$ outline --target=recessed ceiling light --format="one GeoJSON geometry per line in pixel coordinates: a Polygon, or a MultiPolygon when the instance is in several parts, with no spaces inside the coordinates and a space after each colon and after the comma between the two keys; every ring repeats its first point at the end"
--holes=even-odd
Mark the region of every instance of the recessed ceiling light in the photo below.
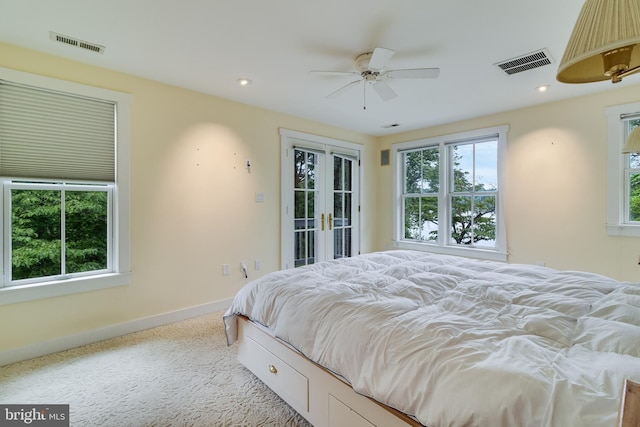
{"type": "Polygon", "coordinates": [[[536,86],[536,91],[541,92],[546,92],[550,87],[550,85],[542,85],[537,87],[536,86]]]}
{"type": "Polygon", "coordinates": [[[238,83],[242,86],[246,86],[251,84],[253,82],[250,79],[246,78],[240,78],[239,80],[238,78],[238,83]]]}

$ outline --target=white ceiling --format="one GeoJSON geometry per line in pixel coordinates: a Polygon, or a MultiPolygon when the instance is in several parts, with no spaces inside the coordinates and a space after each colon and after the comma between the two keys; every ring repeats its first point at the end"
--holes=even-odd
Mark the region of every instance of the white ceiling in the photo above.
{"type": "MultiPolygon", "coordinates": [[[[583,0],[322,0],[0,0],[0,41],[210,94],[372,135],[383,135],[431,126],[610,89],[613,85],[608,82],[574,85],[557,83],[555,74],[583,0]],[[387,68],[406,68],[440,67],[440,78],[432,80],[395,80],[388,83],[399,96],[383,103],[369,86],[364,110],[362,86],[334,99],[324,98],[353,79],[349,77],[329,77],[310,74],[311,70],[355,71],[354,58],[361,53],[372,51],[377,46],[397,51],[387,68]],[[554,60],[554,64],[508,76],[493,64],[543,48],[547,48],[554,60]],[[102,55],[50,41],[51,31],[107,47],[102,55]],[[242,76],[254,82],[245,88],[236,83],[242,76]],[[535,91],[538,85],[550,85],[550,89],[542,94],[535,91]],[[401,125],[390,130],[383,127],[394,123],[401,125]]],[[[638,83],[630,78],[614,87],[638,83]]]]}

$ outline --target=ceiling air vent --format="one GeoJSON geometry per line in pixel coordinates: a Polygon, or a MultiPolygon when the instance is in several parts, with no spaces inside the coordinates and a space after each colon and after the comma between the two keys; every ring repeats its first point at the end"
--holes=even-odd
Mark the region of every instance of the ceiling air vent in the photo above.
{"type": "Polygon", "coordinates": [[[51,40],[68,45],[82,49],[88,50],[97,53],[104,53],[105,46],[100,45],[76,39],[72,37],[50,31],[50,36],[51,40]]]}
{"type": "Polygon", "coordinates": [[[508,75],[510,75],[537,68],[553,63],[552,57],[547,49],[543,49],[534,52],[510,59],[494,64],[508,75]]]}

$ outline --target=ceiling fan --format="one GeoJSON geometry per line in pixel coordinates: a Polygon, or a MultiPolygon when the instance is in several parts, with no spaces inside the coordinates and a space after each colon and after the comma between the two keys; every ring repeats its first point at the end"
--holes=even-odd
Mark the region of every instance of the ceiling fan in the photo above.
{"type": "Polygon", "coordinates": [[[398,96],[395,91],[385,82],[390,79],[426,79],[437,78],[440,72],[439,68],[390,69],[386,69],[386,65],[395,53],[394,50],[378,47],[372,51],[358,55],[355,60],[356,71],[349,72],[335,71],[325,71],[315,70],[310,72],[313,73],[334,76],[359,76],[356,80],[350,82],[330,94],[325,98],[335,98],[361,82],[365,83],[363,87],[363,92],[367,82],[371,85],[383,101],[388,101],[398,96]]]}

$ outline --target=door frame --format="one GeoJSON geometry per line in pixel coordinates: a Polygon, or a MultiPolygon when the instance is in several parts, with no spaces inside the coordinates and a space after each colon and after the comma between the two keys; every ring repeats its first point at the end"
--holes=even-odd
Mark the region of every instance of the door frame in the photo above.
{"type": "Polygon", "coordinates": [[[281,253],[280,263],[282,269],[293,268],[294,252],[294,215],[293,178],[294,172],[292,158],[294,147],[304,148],[316,151],[327,151],[328,146],[335,149],[335,154],[344,154],[355,157],[358,163],[357,194],[354,222],[354,229],[357,233],[354,243],[353,254],[360,253],[362,229],[361,213],[364,175],[364,170],[361,160],[364,153],[364,145],[346,141],[280,128],[281,146],[281,235],[280,243],[281,253]]]}

